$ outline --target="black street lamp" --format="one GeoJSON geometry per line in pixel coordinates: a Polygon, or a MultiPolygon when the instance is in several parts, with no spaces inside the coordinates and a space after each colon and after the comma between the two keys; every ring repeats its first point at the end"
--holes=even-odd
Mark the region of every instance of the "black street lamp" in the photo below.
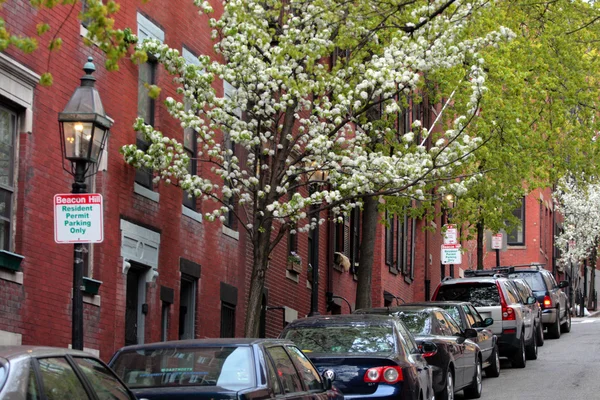
{"type": "MultiPolygon", "coordinates": [[[[77,87],[65,108],[58,116],[60,131],[61,146],[63,154],[63,168],[73,176],[72,193],[87,193],[85,178],[95,174],[107,139],[112,122],[106,115],[98,92],[94,85],[96,80],[91,74],[96,70],[92,57],[88,57],[88,61],[83,68],[86,74],[81,78],[81,85],[77,87]],[[66,167],[64,161],[70,162],[70,168],[66,167]]],[[[83,258],[84,250],[83,243],[74,243],[73,281],[72,328],[72,349],[83,350],[83,297],[82,293],[83,279],[83,258]]]]}

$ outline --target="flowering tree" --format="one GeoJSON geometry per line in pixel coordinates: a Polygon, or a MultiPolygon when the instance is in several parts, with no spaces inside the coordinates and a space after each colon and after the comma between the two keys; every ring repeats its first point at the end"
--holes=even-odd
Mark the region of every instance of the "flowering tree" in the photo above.
{"type": "MultiPolygon", "coordinates": [[[[226,213],[234,212],[239,224],[246,230],[253,247],[253,264],[245,331],[246,337],[258,335],[260,300],[270,255],[285,233],[309,229],[322,221],[312,217],[318,209],[331,208],[338,216],[361,204],[361,199],[372,195],[407,193],[423,199],[422,186],[437,179],[446,190],[464,191],[465,181],[443,182],[453,176],[453,166],[466,160],[479,145],[479,139],[464,134],[464,128],[475,115],[484,87],[485,77],[477,51],[481,48],[511,38],[512,32],[502,28],[479,38],[465,39],[461,37],[464,27],[484,2],[444,0],[404,5],[367,1],[354,4],[333,0],[301,1],[266,1],[232,0],[225,3],[223,16],[212,21],[217,50],[222,56],[221,61],[199,56],[200,66],[188,65],[177,51],[155,40],[146,40],[138,45],[136,55],[143,60],[144,54],[151,53],[172,75],[182,99],[168,98],[165,103],[172,116],[180,120],[183,127],[197,130],[199,144],[197,161],[210,166],[211,173],[201,176],[188,174],[188,158],[180,142],[137,120],[135,128],[150,144],[145,152],[130,144],[122,148],[126,162],[134,166],[152,168],[166,183],[176,183],[193,196],[216,200],[217,206],[205,215],[208,220],[224,219],[226,213]],[[393,130],[406,95],[416,90],[423,74],[441,68],[462,68],[467,79],[460,80],[472,93],[462,106],[466,113],[453,119],[447,130],[435,135],[415,122],[411,131],[399,136],[393,130]],[[212,85],[216,77],[225,80],[234,88],[229,96],[219,96],[212,85]],[[313,178],[323,172],[328,173],[327,185],[315,183],[313,178]],[[324,60],[332,53],[343,54],[335,65],[324,60]]],[[[207,2],[200,6],[210,12],[207,2]]]]}
{"type": "Polygon", "coordinates": [[[578,185],[575,179],[562,179],[559,186],[554,193],[554,197],[557,209],[564,217],[564,230],[556,238],[556,245],[561,251],[561,262],[568,263],[577,263],[591,256],[600,243],[600,183],[587,183],[578,185]]]}

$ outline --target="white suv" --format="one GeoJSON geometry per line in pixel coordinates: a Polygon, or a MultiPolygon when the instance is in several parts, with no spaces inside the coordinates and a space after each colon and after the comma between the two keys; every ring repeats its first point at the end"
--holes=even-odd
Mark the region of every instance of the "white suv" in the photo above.
{"type": "Polygon", "coordinates": [[[535,303],[536,299],[532,296],[526,299],[524,305],[513,282],[504,276],[487,270],[480,271],[465,271],[465,278],[444,280],[437,288],[432,298],[433,301],[464,301],[471,302],[483,318],[493,318],[494,323],[489,327],[498,338],[498,347],[501,356],[507,357],[511,360],[513,367],[524,368],[526,364],[526,359],[537,359],[537,344],[535,320],[535,316],[527,305],[535,303]]]}

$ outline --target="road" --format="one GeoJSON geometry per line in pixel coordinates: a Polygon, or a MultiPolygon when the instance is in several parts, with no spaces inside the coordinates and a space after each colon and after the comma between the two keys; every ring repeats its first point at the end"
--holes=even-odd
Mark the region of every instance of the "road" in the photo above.
{"type": "MultiPolygon", "coordinates": [[[[503,360],[500,378],[484,378],[482,400],[544,400],[581,399],[600,399],[600,318],[574,318],[571,333],[563,334],[559,340],[546,340],[543,347],[539,348],[538,359],[534,361],[528,360],[525,369],[510,368],[510,363],[503,360]]],[[[464,399],[462,393],[458,393],[455,399],[464,399]]]]}

